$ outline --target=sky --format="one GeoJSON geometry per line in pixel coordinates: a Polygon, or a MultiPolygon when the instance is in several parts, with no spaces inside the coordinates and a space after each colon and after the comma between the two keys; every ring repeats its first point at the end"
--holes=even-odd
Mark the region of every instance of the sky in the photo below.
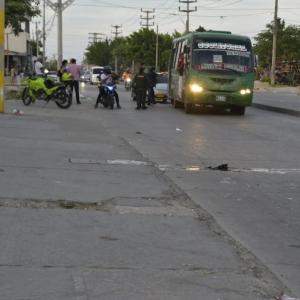
{"type": "MultiPolygon", "coordinates": [[[[182,9],[186,9],[186,4],[178,2],[180,0],[76,0],[63,12],[63,40],[64,58],[67,59],[74,57],[79,61],[83,61],[84,53],[89,41],[89,33],[94,32],[101,33],[103,37],[112,38],[113,25],[121,25],[121,36],[127,36],[141,28],[140,22],[141,10],[150,10],[155,9],[154,17],[155,29],[158,24],[159,32],[166,33],[172,33],[176,30],[182,33],[185,29],[186,13],[179,11],[179,5],[182,9]]],[[[273,20],[274,12],[274,8],[275,0],[197,0],[197,2],[191,4],[191,9],[197,7],[197,11],[190,13],[190,30],[194,30],[201,25],[207,29],[216,30],[223,30],[230,31],[236,34],[246,35],[254,38],[260,31],[264,30],[266,24],[273,20]]],[[[47,6],[46,15],[46,53],[47,57],[52,57],[57,55],[57,19],[53,11],[47,6]]],[[[284,18],[287,24],[300,25],[300,0],[279,0],[279,17],[284,18]]],[[[40,18],[32,21],[37,21],[41,30],[43,21],[40,18]]],[[[50,0],[55,3],[58,0],[50,0]]]]}

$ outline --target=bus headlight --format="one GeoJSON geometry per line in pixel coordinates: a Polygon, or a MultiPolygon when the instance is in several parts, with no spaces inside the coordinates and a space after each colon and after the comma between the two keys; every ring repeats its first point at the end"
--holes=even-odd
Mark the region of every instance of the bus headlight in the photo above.
{"type": "Polygon", "coordinates": [[[242,89],[240,92],[241,95],[251,94],[251,90],[249,89],[242,89]]]}
{"type": "Polygon", "coordinates": [[[203,86],[202,88],[199,84],[193,83],[194,84],[190,84],[190,88],[191,92],[195,93],[199,93],[203,92],[203,86]]]}

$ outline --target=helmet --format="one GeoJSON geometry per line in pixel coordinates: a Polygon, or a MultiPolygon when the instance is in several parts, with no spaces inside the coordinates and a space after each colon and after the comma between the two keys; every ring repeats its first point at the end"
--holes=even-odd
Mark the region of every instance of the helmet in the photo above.
{"type": "Polygon", "coordinates": [[[104,73],[107,74],[111,74],[111,68],[109,66],[105,66],[103,70],[104,73]]]}

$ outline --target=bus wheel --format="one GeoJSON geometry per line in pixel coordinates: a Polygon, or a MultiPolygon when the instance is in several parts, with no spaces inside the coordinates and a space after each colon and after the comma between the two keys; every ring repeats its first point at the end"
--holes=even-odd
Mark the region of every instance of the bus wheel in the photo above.
{"type": "Polygon", "coordinates": [[[245,107],[237,106],[231,108],[231,112],[238,115],[244,115],[245,113],[245,107]]]}
{"type": "Polygon", "coordinates": [[[184,102],[184,109],[185,113],[189,114],[190,112],[191,114],[192,110],[193,107],[191,103],[188,103],[184,102]]]}

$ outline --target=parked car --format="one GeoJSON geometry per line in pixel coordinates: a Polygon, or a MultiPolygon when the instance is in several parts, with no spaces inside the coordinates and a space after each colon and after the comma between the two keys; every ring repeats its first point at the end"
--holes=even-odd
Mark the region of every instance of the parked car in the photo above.
{"type": "Polygon", "coordinates": [[[158,102],[166,102],[168,98],[168,75],[165,73],[159,73],[157,77],[157,83],[154,89],[155,100],[158,102]]]}

